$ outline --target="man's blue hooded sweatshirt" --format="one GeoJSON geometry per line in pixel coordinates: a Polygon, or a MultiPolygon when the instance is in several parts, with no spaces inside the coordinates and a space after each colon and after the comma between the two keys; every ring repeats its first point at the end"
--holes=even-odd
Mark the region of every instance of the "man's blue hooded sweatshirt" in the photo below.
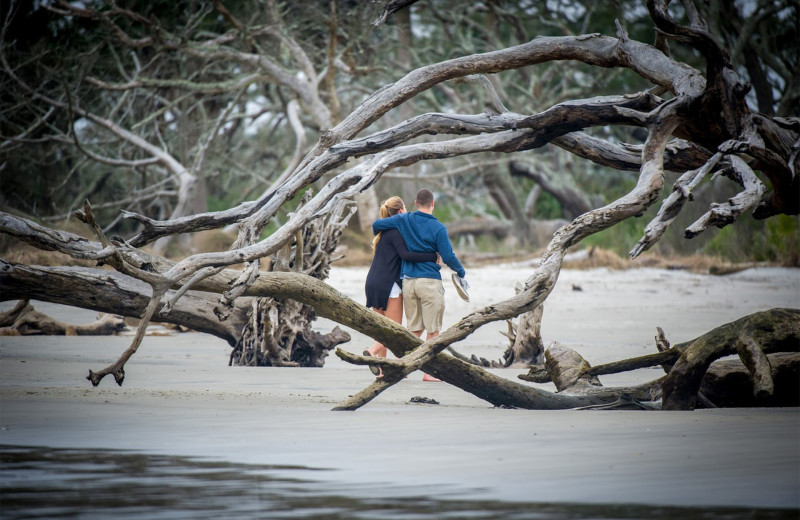
{"type": "MultiPolygon", "coordinates": [[[[372,228],[374,233],[394,228],[399,230],[409,251],[418,252],[438,252],[443,261],[447,265],[461,277],[465,277],[465,271],[454,253],[448,236],[446,227],[432,215],[419,211],[409,213],[403,213],[375,221],[372,228]]],[[[403,261],[402,274],[404,278],[424,278],[441,279],[440,266],[434,262],[407,262],[403,261]]]]}

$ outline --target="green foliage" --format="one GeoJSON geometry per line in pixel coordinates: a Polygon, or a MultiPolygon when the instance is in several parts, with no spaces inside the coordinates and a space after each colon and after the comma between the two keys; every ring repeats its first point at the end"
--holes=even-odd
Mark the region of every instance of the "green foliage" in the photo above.
{"type": "Polygon", "coordinates": [[[744,262],[749,261],[779,263],[785,265],[800,266],[800,219],[796,216],[779,215],[766,221],[757,221],[751,218],[743,218],[733,226],[729,226],[717,231],[707,245],[704,251],[710,254],[726,258],[735,262],[744,262]]]}
{"type": "MultiPolygon", "coordinates": [[[[764,262],[788,266],[800,266],[800,218],[796,216],[780,215],[765,221],[759,221],[747,216],[742,217],[738,222],[720,229],[712,228],[693,240],[683,238],[683,227],[674,223],[667,231],[664,238],[656,246],[654,250],[678,255],[701,254],[723,258],[733,263],[764,262]]],[[[657,212],[657,208],[651,208],[641,217],[628,219],[608,229],[588,237],[582,241],[581,245],[588,247],[596,246],[613,251],[622,257],[626,256],[642,236],[644,229],[657,212]]]]}
{"type": "MultiPolygon", "coordinates": [[[[445,224],[452,221],[456,220],[461,217],[461,212],[457,211],[452,202],[447,204],[446,202],[441,204],[437,202],[435,206],[434,215],[439,221],[445,224]]],[[[411,208],[409,211],[413,211],[411,208]]]]}
{"type": "Polygon", "coordinates": [[[795,266],[800,266],[800,217],[796,216],[779,215],[765,222],[768,230],[767,238],[767,242],[776,255],[776,259],[780,259],[789,264],[795,266]]]}
{"type": "Polygon", "coordinates": [[[547,220],[563,218],[563,210],[561,204],[553,196],[548,193],[544,192],[539,197],[536,204],[533,217],[536,219],[547,220]]]}
{"type": "Polygon", "coordinates": [[[595,246],[613,251],[621,256],[626,257],[630,251],[641,237],[649,219],[641,218],[630,218],[610,228],[585,238],[581,243],[587,247],[595,246]]]}

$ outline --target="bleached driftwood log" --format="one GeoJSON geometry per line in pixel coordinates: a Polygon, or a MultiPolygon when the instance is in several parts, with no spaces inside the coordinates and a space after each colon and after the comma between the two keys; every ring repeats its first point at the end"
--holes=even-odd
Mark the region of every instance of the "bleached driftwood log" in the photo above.
{"type": "MultiPolygon", "coordinates": [[[[718,327],[693,340],[679,344],[657,353],[591,367],[578,353],[557,344],[548,348],[545,366],[549,376],[559,391],[584,392],[599,385],[598,375],[617,373],[656,366],[663,366],[667,374],[647,384],[658,388],[652,395],[653,400],[663,397],[663,409],[694,409],[700,400],[705,400],[704,406],[746,406],[755,404],[777,406],[798,401],[796,391],[800,369],[799,358],[795,353],[800,352],[800,309],[772,309],[749,315],[718,327]],[[739,354],[740,362],[727,361],[714,363],[718,359],[735,354],[739,354]],[[781,378],[777,385],[774,378],[781,378]],[[787,352],[793,354],[776,356],[787,352]],[[735,387],[735,383],[746,386],[735,387]]],[[[539,368],[535,367],[530,374],[520,377],[527,380],[544,381],[539,368]]],[[[664,344],[663,335],[659,329],[658,344],[664,344]]]]}
{"type": "Polygon", "coordinates": [[[79,336],[112,335],[125,329],[124,319],[120,316],[109,314],[103,314],[94,322],[87,324],[72,324],[60,321],[35,310],[33,306],[29,304],[27,300],[21,300],[15,307],[0,318],[0,336],[21,335],[58,335],[79,336]]]}

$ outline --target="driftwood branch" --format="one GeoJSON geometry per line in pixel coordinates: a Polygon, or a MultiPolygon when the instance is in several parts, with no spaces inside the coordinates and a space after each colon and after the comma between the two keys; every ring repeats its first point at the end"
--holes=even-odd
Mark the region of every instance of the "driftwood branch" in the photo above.
{"type": "MultiPolygon", "coordinates": [[[[772,395],[774,390],[774,382],[772,376],[772,368],[768,359],[767,355],[750,333],[742,333],[735,343],[735,347],[741,360],[752,376],[754,384],[754,394],[757,398],[772,395]]],[[[800,335],[797,340],[800,341],[800,335]]]]}
{"type": "Polygon", "coordinates": [[[60,321],[37,311],[26,300],[19,302],[11,312],[17,311],[22,303],[21,312],[16,312],[16,317],[9,323],[7,319],[0,320],[0,336],[19,335],[56,335],[79,336],[112,335],[124,329],[125,325],[123,318],[112,314],[104,314],[96,321],[89,324],[72,324],[60,321]]]}
{"type": "Polygon", "coordinates": [[[145,334],[146,328],[149,322],[160,302],[160,298],[167,291],[154,289],[131,344],[115,362],[97,372],[90,370],[87,379],[91,382],[93,386],[98,386],[101,380],[107,375],[112,374],[119,387],[123,384],[125,375],[124,366],[127,361],[138,349],[145,334]]]}
{"type": "Polygon", "coordinates": [[[765,354],[776,352],[793,352],[800,351],[800,310],[792,309],[775,309],[753,314],[717,328],[695,340],[672,347],[683,351],[664,382],[663,408],[669,410],[682,410],[693,409],[696,405],[698,392],[704,375],[710,364],[715,360],[725,356],[737,354],[737,344],[744,355],[745,359],[753,358],[746,363],[754,370],[759,392],[764,385],[759,381],[767,381],[763,369],[756,366],[764,361],[760,354],[753,356],[756,346],[765,354]]]}
{"type": "MultiPolygon", "coordinates": [[[[562,228],[555,234],[542,258],[540,265],[526,283],[523,290],[512,298],[468,315],[452,327],[403,358],[410,368],[418,369],[427,364],[425,372],[448,381],[446,372],[429,371],[430,361],[451,344],[466,337],[479,327],[487,323],[516,316],[542,304],[554,286],[568,247],[594,233],[632,216],[639,214],[655,201],[663,185],[663,150],[673,129],[677,126],[679,120],[677,114],[686,107],[688,99],[679,99],[674,102],[653,111],[650,116],[652,128],[646,144],[638,183],[631,192],[609,205],[584,214],[562,228]]],[[[337,409],[352,410],[362,406],[377,395],[370,391],[363,391],[339,405],[337,409]]]]}
{"type": "Polygon", "coordinates": [[[743,212],[754,209],[761,201],[766,188],[742,159],[735,156],[730,156],[731,166],[729,170],[725,170],[723,174],[733,179],[744,187],[744,191],[729,199],[726,203],[713,205],[711,209],[686,229],[685,234],[686,238],[692,238],[712,226],[721,228],[735,221],[743,212]]]}
{"type": "MultiPolygon", "coordinates": [[[[559,392],[585,394],[594,396],[611,394],[634,399],[646,408],[652,408],[645,403],[663,398],[663,409],[674,409],[674,394],[666,395],[672,388],[692,388],[697,384],[694,403],[713,409],[719,404],[725,406],[795,406],[798,401],[796,391],[800,361],[800,309],[774,309],[756,313],[723,325],[695,339],[670,348],[660,329],[656,341],[661,352],[592,367],[576,352],[556,342],[547,348],[545,367],[532,366],[530,373],[519,378],[542,383],[552,380],[559,392]],[[667,375],[635,387],[623,388],[603,388],[597,376],[656,366],[663,366],[667,375]],[[741,361],[712,361],[738,352],[741,361]]],[[[608,404],[587,406],[591,409],[604,409],[608,404]]]]}
{"type": "Polygon", "coordinates": [[[722,153],[717,153],[700,168],[686,172],[675,182],[672,192],[662,205],[657,215],[646,227],[643,236],[630,253],[631,258],[635,258],[648,249],[658,241],[681,210],[686,202],[692,200],[692,191],[700,182],[717,164],[722,157],[722,153]]]}

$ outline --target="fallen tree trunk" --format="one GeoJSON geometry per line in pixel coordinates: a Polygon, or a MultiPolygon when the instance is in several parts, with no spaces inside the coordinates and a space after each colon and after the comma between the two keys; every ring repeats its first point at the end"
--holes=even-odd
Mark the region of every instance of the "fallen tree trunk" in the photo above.
{"type": "Polygon", "coordinates": [[[774,390],[770,395],[757,394],[753,391],[754,383],[752,375],[740,360],[718,360],[711,364],[702,381],[699,391],[718,407],[800,407],[800,353],[791,353],[775,353],[767,355],[771,369],[771,378],[774,383],[774,390]]]}
{"type": "MultiPolygon", "coordinates": [[[[140,316],[147,304],[147,284],[115,272],[79,267],[47,267],[23,266],[2,262],[0,266],[0,293],[4,299],[17,299],[22,292],[35,295],[37,299],[78,306],[106,312],[124,307],[129,316],[140,316]],[[82,291],[58,291],[59,287],[85,287],[82,291]]],[[[565,409],[612,403],[627,395],[643,400],[654,396],[652,383],[629,388],[596,388],[582,396],[565,392],[553,393],[504,379],[450,356],[439,354],[424,366],[426,370],[494,405],[533,409],[565,409]]],[[[318,314],[353,328],[382,342],[401,355],[422,344],[421,340],[412,335],[405,329],[344,296],[316,279],[297,273],[264,273],[247,292],[251,295],[288,297],[313,306],[318,314]]],[[[186,322],[186,316],[193,315],[181,306],[202,300],[207,302],[206,319],[200,321],[210,325],[217,325],[217,336],[230,322],[219,323],[213,316],[212,306],[217,300],[211,295],[191,290],[166,315],[159,318],[166,322],[186,322]]],[[[198,290],[220,292],[239,275],[236,271],[227,270],[200,283],[198,290]]],[[[777,312],[792,324],[796,322],[800,311],[778,309],[770,312],[777,312]]],[[[753,325],[759,322],[753,316],[742,319],[753,325]]],[[[673,347],[677,352],[698,340],[673,347]]],[[[651,360],[650,366],[662,363],[665,358],[651,360]]],[[[795,325],[794,347],[797,348],[797,325],[795,325]]],[[[777,345],[775,339],[763,338],[767,343],[777,345]]],[[[786,388],[782,383],[775,388],[786,388]]],[[[571,385],[562,385],[564,391],[571,385]]]]}
{"type": "Polygon", "coordinates": [[[20,300],[13,308],[7,311],[0,313],[0,327],[7,327],[13,324],[19,317],[33,309],[28,300],[20,300]]]}
{"type": "MultiPolygon", "coordinates": [[[[65,335],[70,336],[109,335],[117,333],[125,328],[124,318],[111,314],[104,314],[95,322],[88,324],[71,324],[60,321],[37,311],[28,302],[23,300],[19,303],[24,304],[23,311],[16,313],[16,319],[7,326],[0,327],[0,336],[33,335],[65,335]]],[[[16,306],[12,311],[17,310],[16,306]]],[[[0,324],[5,322],[0,320],[0,324]]]]}
{"type": "MultiPolygon", "coordinates": [[[[774,309],[750,315],[715,329],[692,341],[674,346],[683,352],[670,371],[663,385],[663,408],[667,410],[690,410],[695,408],[703,377],[713,361],[729,355],[738,354],[757,382],[761,378],[772,378],[768,368],[758,365],[764,361],[760,358],[766,354],[776,352],[800,352],[800,309],[774,309]]],[[[759,394],[765,391],[761,385],[754,389],[759,394]]]]}
{"type": "Polygon", "coordinates": [[[559,344],[552,345],[547,349],[545,367],[533,366],[528,374],[520,375],[521,379],[542,383],[551,380],[560,392],[579,393],[595,393],[600,384],[597,375],[618,373],[661,365],[669,374],[648,384],[658,383],[658,394],[663,396],[663,409],[694,409],[700,399],[708,400],[706,406],[797,406],[800,402],[797,390],[800,380],[800,315],[800,309],[772,309],[753,314],[723,325],[693,340],[679,344],[661,352],[592,367],[578,353],[559,344]],[[738,352],[741,360],[712,361],[738,352]],[[780,352],[791,352],[791,354],[776,354],[780,352]],[[667,391],[671,392],[669,401],[667,391]]]}
{"type": "MultiPolygon", "coordinates": [[[[31,266],[10,263],[0,259],[0,297],[2,301],[32,299],[78,307],[105,313],[141,318],[150,299],[151,289],[147,283],[114,271],[81,267],[55,267],[31,266]]],[[[236,344],[242,330],[251,299],[246,298],[236,302],[237,310],[229,321],[221,322],[215,317],[213,310],[217,303],[217,297],[189,290],[172,308],[167,314],[157,315],[153,321],[177,324],[224,339],[232,346],[236,344]]]]}
{"type": "MultiPolygon", "coordinates": [[[[330,350],[350,339],[348,334],[338,329],[323,335],[310,330],[315,317],[313,307],[293,301],[268,298],[255,302],[249,298],[239,298],[243,274],[237,271],[229,271],[224,288],[217,287],[213,292],[224,295],[221,302],[217,296],[187,290],[194,282],[164,294],[165,309],[153,316],[152,320],[177,324],[223,338],[237,350],[230,357],[229,363],[253,366],[322,366],[330,350]]],[[[0,267],[0,277],[7,277],[0,285],[8,285],[1,296],[4,300],[32,298],[140,318],[144,317],[147,304],[153,297],[155,288],[149,283],[123,275],[119,276],[103,270],[61,271],[4,263],[0,267]],[[107,293],[98,289],[105,285],[109,285],[107,293]],[[83,292],[71,293],[77,285],[83,292]]],[[[102,254],[110,248],[70,233],[53,231],[26,219],[0,213],[0,230],[43,249],[60,251],[78,258],[102,259],[130,274],[130,267],[147,276],[175,267],[173,262],[138,250],[126,249],[111,258],[102,254]],[[127,268],[119,262],[123,256],[130,262],[127,268]]],[[[294,240],[273,254],[266,269],[273,271],[297,271],[322,279],[327,277],[343,229],[353,213],[348,202],[339,202],[325,217],[312,220],[294,235],[294,240]]],[[[94,222],[90,206],[86,203],[82,220],[91,226],[94,222]]],[[[244,278],[256,278],[261,274],[258,261],[247,267],[252,272],[244,278]]],[[[313,196],[309,189],[304,196],[301,206],[313,196]]]]}
{"type": "MultiPolygon", "coordinates": [[[[149,303],[149,286],[145,283],[116,272],[80,267],[59,267],[25,266],[0,260],[0,297],[4,300],[19,299],[22,294],[29,294],[31,298],[107,312],[114,308],[118,314],[139,317],[149,303]],[[77,286],[83,287],[83,291],[65,290],[77,286]]],[[[262,273],[248,289],[245,296],[290,298],[313,307],[317,314],[352,328],[383,343],[399,357],[424,343],[400,325],[355,302],[313,277],[293,272],[262,273]]],[[[447,382],[495,405],[532,409],[567,409],[612,401],[616,397],[559,395],[508,380],[452,357],[441,354],[426,364],[425,370],[437,375],[447,382]]],[[[166,315],[160,316],[159,320],[172,323],[196,320],[196,329],[223,337],[227,335],[231,344],[234,339],[232,333],[240,329],[229,321],[219,322],[213,314],[214,295],[222,293],[238,278],[238,271],[225,270],[200,282],[180,299],[166,315]],[[206,303],[201,316],[194,309],[200,302],[206,303]]],[[[236,303],[253,302],[252,298],[240,297],[236,303]]],[[[232,320],[241,313],[232,313],[232,320]]]]}
{"type": "MultiPolygon", "coordinates": [[[[140,318],[144,313],[150,298],[150,287],[146,283],[117,272],[85,267],[60,267],[30,266],[10,263],[0,259],[0,302],[28,298],[130,317],[140,318]],[[82,287],[79,292],[74,287],[82,287]]],[[[237,278],[238,272],[228,271],[225,282],[217,286],[217,292],[189,291],[173,305],[167,314],[158,315],[151,321],[181,325],[196,331],[208,333],[225,340],[234,348],[241,342],[241,335],[251,306],[256,300],[250,297],[238,298],[227,321],[219,321],[213,312],[222,288],[237,278]]],[[[349,335],[337,327],[329,333],[321,334],[309,329],[298,333],[289,359],[298,366],[320,367],[331,350],[350,339],[349,335]]],[[[42,334],[64,334],[53,327],[47,327],[42,334]]],[[[70,326],[77,334],[82,334],[80,326],[70,326]]],[[[173,290],[167,293],[167,300],[175,294],[173,290]]],[[[234,349],[232,355],[241,350],[234,349]]]]}

